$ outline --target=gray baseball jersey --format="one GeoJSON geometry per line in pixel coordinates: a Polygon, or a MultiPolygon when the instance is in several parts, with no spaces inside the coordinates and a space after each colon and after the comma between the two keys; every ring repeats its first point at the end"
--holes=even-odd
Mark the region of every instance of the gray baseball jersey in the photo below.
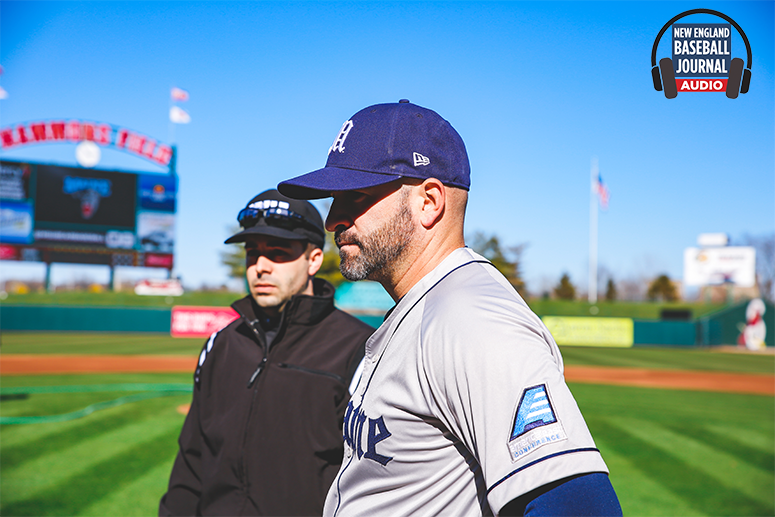
{"type": "Polygon", "coordinates": [[[345,459],[329,491],[324,510],[325,516],[396,515],[479,515],[497,512],[509,501],[544,484],[576,474],[591,472],[609,472],[564,381],[562,357],[549,331],[494,266],[466,247],[456,250],[405,295],[367,342],[362,374],[346,412],[344,425],[345,459]]]}

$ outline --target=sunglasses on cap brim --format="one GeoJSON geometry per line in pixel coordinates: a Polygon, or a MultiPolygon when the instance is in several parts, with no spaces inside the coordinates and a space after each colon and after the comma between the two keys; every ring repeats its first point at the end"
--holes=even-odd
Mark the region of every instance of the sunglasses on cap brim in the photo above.
{"type": "Polygon", "coordinates": [[[263,219],[267,225],[289,230],[293,230],[302,227],[312,230],[319,234],[322,231],[313,224],[308,221],[302,216],[288,209],[279,207],[274,207],[261,209],[248,207],[240,211],[237,218],[240,225],[245,229],[253,227],[261,220],[263,219]]]}

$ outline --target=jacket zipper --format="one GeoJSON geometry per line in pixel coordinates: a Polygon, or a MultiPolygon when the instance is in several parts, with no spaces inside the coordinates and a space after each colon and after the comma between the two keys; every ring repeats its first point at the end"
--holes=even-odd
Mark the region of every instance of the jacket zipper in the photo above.
{"type": "Polygon", "coordinates": [[[251,376],[247,385],[247,388],[251,388],[255,382],[265,366],[267,362],[267,358],[265,354],[262,360],[259,364],[257,368],[251,376]]]}
{"type": "Polygon", "coordinates": [[[300,371],[308,373],[326,376],[334,379],[346,385],[344,378],[335,374],[328,372],[320,370],[311,369],[299,366],[289,364],[285,363],[277,363],[279,367],[289,369],[300,371]]]}
{"type": "MultiPolygon", "coordinates": [[[[267,362],[267,346],[262,346],[264,354],[262,359],[257,368],[253,373],[250,378],[247,385],[247,390],[255,385],[245,425],[243,436],[242,454],[240,460],[240,469],[242,476],[243,489],[246,495],[243,505],[243,510],[247,500],[247,494],[249,489],[248,476],[244,459],[245,455],[245,446],[247,442],[248,430],[253,409],[258,391],[258,387],[256,383],[267,362]]],[[[253,322],[248,321],[248,326],[253,332],[259,345],[262,343],[260,335],[256,328],[254,327],[253,322]]]]}

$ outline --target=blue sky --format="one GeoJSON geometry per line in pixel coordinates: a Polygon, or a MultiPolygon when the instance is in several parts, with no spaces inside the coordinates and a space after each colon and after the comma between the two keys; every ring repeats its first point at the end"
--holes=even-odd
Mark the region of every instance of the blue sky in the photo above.
{"type": "MultiPolygon", "coordinates": [[[[0,102],[0,124],[70,118],[119,124],[169,143],[171,136],[167,115],[170,86],[188,89],[191,124],[177,126],[179,188],[175,271],[188,286],[220,284],[227,276],[218,259],[237,213],[253,195],[286,179],[324,166],[327,151],[343,122],[364,106],[406,98],[438,112],[458,130],[467,146],[473,170],[466,233],[496,233],[505,245],[527,244],[522,268],[530,289],[537,293],[556,283],[563,271],[584,289],[587,283],[590,161],[595,156],[611,195],[609,210],[599,216],[599,261],[617,280],[666,273],[677,280],[683,276],[683,252],[703,232],[724,232],[736,239],[775,231],[774,2],[520,2],[54,2],[4,2],[0,3],[0,84],[10,96],[0,102]],[[676,14],[699,7],[722,11],[742,26],[750,41],[753,53],[751,91],[731,101],[721,93],[683,93],[670,101],[652,87],[649,54],[660,27],[676,14]]],[[[2,152],[1,157],[75,165],[74,145],[44,144],[2,152]]],[[[159,167],[116,150],[104,149],[99,168],[160,171],[159,167]]],[[[42,275],[42,266],[2,262],[0,277],[42,275]]],[[[84,269],[56,265],[54,275],[86,275],[84,269]]],[[[745,57],[743,41],[733,30],[732,56],[745,57]]],[[[660,42],[658,58],[671,57],[669,32],[660,42]]],[[[694,15],[681,22],[723,22],[714,16],[694,15]]],[[[108,272],[91,268],[98,277],[108,272]]]]}

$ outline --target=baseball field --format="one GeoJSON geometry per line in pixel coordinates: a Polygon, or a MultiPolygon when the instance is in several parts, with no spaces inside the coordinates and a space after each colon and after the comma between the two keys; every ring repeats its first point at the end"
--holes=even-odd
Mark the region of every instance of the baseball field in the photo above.
{"type": "MultiPolygon", "coordinates": [[[[176,451],[176,441],[190,397],[192,373],[203,340],[143,334],[3,333],[0,355],[0,516],[82,515],[125,516],[155,515],[176,451]]],[[[609,468],[626,516],[775,516],[775,355],[730,351],[658,348],[609,349],[565,347],[566,376],[609,468]]]]}

